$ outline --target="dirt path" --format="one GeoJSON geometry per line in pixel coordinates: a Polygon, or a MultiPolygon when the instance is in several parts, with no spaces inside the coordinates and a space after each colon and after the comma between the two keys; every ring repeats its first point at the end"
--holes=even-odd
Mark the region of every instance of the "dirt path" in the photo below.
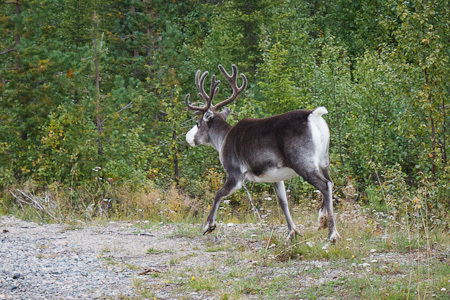
{"type": "MultiPolygon", "coordinates": [[[[201,266],[207,263],[216,253],[200,253],[200,248],[204,247],[201,238],[187,238],[176,234],[180,226],[142,223],[110,222],[104,224],[71,226],[56,224],[39,225],[35,223],[22,221],[16,218],[2,216],[0,220],[0,299],[87,299],[131,297],[136,296],[136,286],[133,282],[139,273],[146,271],[150,273],[165,272],[175,267],[174,261],[183,257],[183,268],[191,266],[201,266]]],[[[196,231],[193,226],[185,225],[196,231]]]]}
{"type": "MultiPolygon", "coordinates": [[[[348,237],[337,248],[326,243],[324,232],[318,233],[315,227],[301,227],[302,230],[313,235],[302,240],[296,248],[286,245],[281,239],[287,230],[282,226],[269,226],[262,224],[219,224],[217,232],[206,237],[200,235],[200,224],[169,224],[142,222],[108,222],[70,226],[62,224],[49,224],[39,225],[3,215],[0,219],[0,299],[327,299],[354,299],[383,287],[384,282],[406,282],[414,280],[411,275],[418,261],[427,259],[422,252],[400,253],[378,249],[363,251],[360,259],[353,258],[351,252],[367,246],[348,237]]],[[[434,253],[433,262],[448,264],[447,250],[434,253]]],[[[445,299],[448,295],[439,285],[431,292],[438,298],[445,299]]],[[[386,295],[390,295],[389,287],[386,287],[386,295]]],[[[444,274],[440,282],[447,280],[444,274]]]]}

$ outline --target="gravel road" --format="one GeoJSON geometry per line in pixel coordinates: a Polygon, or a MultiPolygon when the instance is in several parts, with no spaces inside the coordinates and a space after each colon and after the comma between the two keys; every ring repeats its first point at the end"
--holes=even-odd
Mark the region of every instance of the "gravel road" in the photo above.
{"type": "MultiPolygon", "coordinates": [[[[166,266],[171,257],[185,254],[192,250],[187,246],[191,242],[188,238],[172,236],[177,225],[160,225],[152,230],[139,228],[134,224],[123,222],[110,222],[99,224],[72,226],[57,224],[47,224],[41,225],[20,220],[14,217],[0,216],[0,299],[121,299],[135,296],[133,281],[143,269],[155,266],[159,268],[166,266]],[[150,255],[148,250],[155,248],[164,252],[159,255],[150,255]]],[[[193,260],[184,263],[201,264],[201,261],[195,261],[195,255],[191,255],[193,260]]]]}
{"type": "MultiPolygon", "coordinates": [[[[405,284],[412,281],[407,279],[418,270],[418,261],[423,269],[428,266],[438,279],[428,288],[441,299],[446,299],[449,280],[439,266],[448,265],[448,245],[435,242],[429,252],[423,247],[418,250],[398,252],[380,248],[380,236],[374,235],[362,253],[356,250],[362,245],[359,233],[365,231],[357,224],[365,224],[354,211],[340,213],[340,228],[351,228],[352,238],[346,237],[334,250],[330,248],[323,230],[318,233],[314,218],[297,224],[303,232],[310,234],[310,238],[302,241],[318,259],[295,259],[282,262],[261,253],[284,253],[288,248],[283,242],[278,245],[272,244],[270,237],[284,238],[287,230],[285,225],[269,226],[263,223],[227,224],[219,223],[216,233],[206,236],[201,235],[201,224],[174,224],[141,222],[111,221],[68,224],[40,224],[24,221],[11,216],[0,216],[0,299],[110,299],[133,300],[153,299],[164,300],[210,300],[225,299],[235,293],[232,299],[253,300],[265,299],[312,298],[308,293],[312,288],[317,287],[317,299],[331,299],[327,295],[331,286],[340,299],[349,299],[349,295],[358,295],[347,289],[352,283],[362,287],[357,280],[369,278],[374,285],[390,281],[405,284]],[[344,255],[349,251],[359,252],[359,258],[320,259],[321,255],[332,250],[344,255]]],[[[366,288],[370,290],[373,286],[369,284],[366,288]]]]}

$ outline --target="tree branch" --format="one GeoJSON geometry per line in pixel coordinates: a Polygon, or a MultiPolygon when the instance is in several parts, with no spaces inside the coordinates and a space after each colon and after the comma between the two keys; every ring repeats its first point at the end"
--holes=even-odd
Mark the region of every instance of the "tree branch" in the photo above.
{"type": "Polygon", "coordinates": [[[8,49],[0,53],[1,55],[11,52],[18,52],[18,50],[14,48],[10,49],[8,49]]]}
{"type": "MultiPolygon", "coordinates": [[[[115,113],[119,114],[122,111],[131,107],[132,106],[132,102],[130,102],[115,113]]],[[[101,125],[102,124],[107,120],[108,116],[106,116],[106,118],[101,121],[101,125]]],[[[123,121],[122,118],[121,120],[123,121]]]]}
{"type": "Polygon", "coordinates": [[[125,106],[123,107],[118,111],[115,113],[120,113],[122,111],[131,107],[132,106],[132,102],[130,102],[125,106]]]}

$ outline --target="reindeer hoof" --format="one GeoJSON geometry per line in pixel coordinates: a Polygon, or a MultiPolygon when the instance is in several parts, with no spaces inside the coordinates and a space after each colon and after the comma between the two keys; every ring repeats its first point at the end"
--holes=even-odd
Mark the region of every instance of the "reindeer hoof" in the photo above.
{"type": "Polygon", "coordinates": [[[334,232],[330,235],[328,239],[331,243],[335,244],[337,241],[338,240],[342,239],[341,238],[340,234],[336,231],[334,232]]]}
{"type": "Polygon", "coordinates": [[[216,226],[215,224],[213,225],[206,225],[204,230],[203,235],[208,234],[215,230],[216,226]]]}
{"type": "Polygon", "coordinates": [[[286,239],[288,243],[291,239],[292,241],[296,235],[300,236],[301,237],[302,235],[300,231],[296,228],[295,228],[291,230],[290,230],[288,234],[287,239],[286,239]]]}

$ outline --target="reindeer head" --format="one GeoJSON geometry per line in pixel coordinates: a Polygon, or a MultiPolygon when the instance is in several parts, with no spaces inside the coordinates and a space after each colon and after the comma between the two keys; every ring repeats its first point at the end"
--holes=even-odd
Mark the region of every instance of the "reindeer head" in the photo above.
{"type": "Polygon", "coordinates": [[[237,87],[237,67],[233,63],[232,68],[232,75],[230,76],[224,68],[220,64],[218,67],[230,85],[233,91],[232,95],[227,99],[215,105],[212,105],[212,101],[219,89],[220,80],[216,80],[214,75],[212,76],[209,96],[204,89],[204,81],[209,72],[205,71],[200,77],[201,70],[196,71],[195,84],[199,91],[199,95],[205,104],[204,106],[194,106],[189,103],[190,94],[186,94],[185,102],[188,109],[196,111],[196,114],[201,115],[197,120],[195,125],[186,135],[187,142],[192,146],[211,144],[209,132],[214,119],[220,118],[218,119],[226,120],[230,112],[229,108],[225,108],[222,112],[217,111],[222,107],[234,101],[237,97],[245,88],[247,84],[247,80],[244,74],[240,74],[243,81],[241,87],[237,87]]]}

